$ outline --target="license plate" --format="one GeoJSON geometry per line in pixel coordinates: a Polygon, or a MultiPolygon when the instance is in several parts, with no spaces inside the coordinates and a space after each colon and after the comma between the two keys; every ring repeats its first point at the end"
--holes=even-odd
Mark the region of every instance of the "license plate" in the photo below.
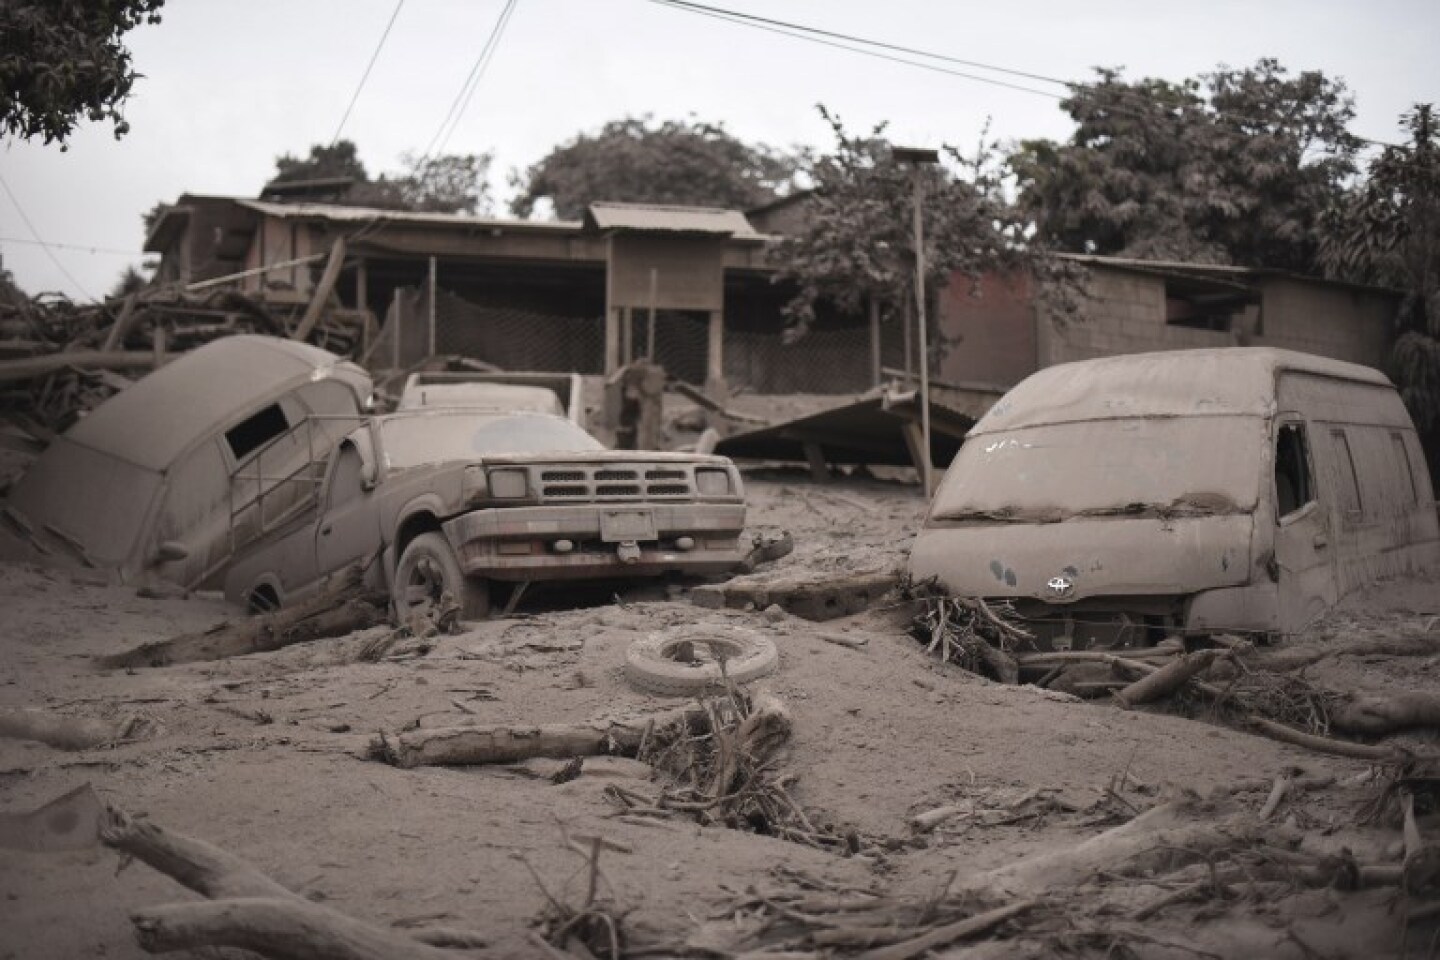
{"type": "Polygon", "coordinates": [[[616,542],[654,540],[658,539],[653,512],[647,509],[605,510],[601,512],[601,537],[604,542],[616,542]]]}

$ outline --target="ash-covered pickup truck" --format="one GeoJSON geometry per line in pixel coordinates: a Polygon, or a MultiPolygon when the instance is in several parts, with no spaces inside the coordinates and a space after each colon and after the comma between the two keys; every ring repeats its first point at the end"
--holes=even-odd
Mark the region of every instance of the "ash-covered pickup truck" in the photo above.
{"type": "Polygon", "coordinates": [[[400,622],[436,606],[447,592],[465,619],[481,619],[489,612],[491,582],[650,577],[671,573],[703,574],[727,571],[742,558],[738,541],[746,519],[740,474],[727,458],[707,455],[608,450],[577,425],[560,416],[446,408],[421,408],[371,418],[346,436],[329,457],[316,509],[270,536],[235,562],[226,579],[226,597],[253,610],[273,608],[314,592],[326,578],[358,561],[371,561],[366,576],[389,590],[400,622]]]}

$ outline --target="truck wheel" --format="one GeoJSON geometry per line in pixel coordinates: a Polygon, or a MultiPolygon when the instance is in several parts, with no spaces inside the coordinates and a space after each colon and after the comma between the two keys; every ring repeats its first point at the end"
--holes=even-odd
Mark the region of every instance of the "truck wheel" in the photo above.
{"type": "Polygon", "coordinates": [[[392,597],[398,621],[404,626],[415,613],[427,615],[439,606],[442,594],[448,593],[460,607],[459,618],[463,620],[481,620],[488,616],[490,607],[488,585],[484,580],[465,576],[447,540],[439,532],[428,532],[416,536],[406,547],[396,567],[392,597]]]}
{"type": "Polygon", "coordinates": [[[649,692],[665,695],[688,696],[723,686],[720,660],[724,662],[724,675],[736,683],[744,683],[772,673],[778,668],[778,651],[772,639],[747,629],[732,627],[697,627],[674,631],[661,631],[632,642],[627,652],[626,676],[635,686],[649,692]]]}

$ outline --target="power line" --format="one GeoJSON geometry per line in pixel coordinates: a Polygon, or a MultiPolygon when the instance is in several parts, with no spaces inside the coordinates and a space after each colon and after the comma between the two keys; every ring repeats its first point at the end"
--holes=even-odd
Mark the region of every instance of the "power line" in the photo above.
{"type": "Polygon", "coordinates": [[[137,258],[145,256],[143,251],[127,250],[90,245],[65,243],[52,241],[48,242],[30,239],[11,237],[0,237],[0,243],[13,243],[79,251],[94,254],[107,254],[137,258]]]}
{"type": "Polygon", "coordinates": [[[365,69],[356,87],[332,138],[330,145],[332,148],[338,141],[341,133],[355,105],[382,50],[406,0],[398,0],[395,8],[365,69]]]}
{"type": "Polygon", "coordinates": [[[32,235],[36,243],[43,248],[47,256],[56,267],[84,297],[92,301],[97,300],[74,277],[65,267],[55,255],[50,245],[43,240],[4,177],[0,174],[0,183],[15,209],[32,235]]]}
{"type": "Polygon", "coordinates": [[[516,4],[516,0],[506,0],[505,5],[497,19],[485,43],[476,58],[466,78],[431,140],[422,158],[427,159],[446,144],[458,125],[465,109],[485,72],[516,4]]]}
{"type": "MultiPolygon", "coordinates": [[[[838,36],[854,42],[887,49],[905,49],[875,42],[754,16],[677,0],[651,0],[651,2],[685,12],[696,14],[870,57],[986,84],[1059,100],[1066,99],[1063,95],[1022,85],[893,55],[874,50],[848,45],[825,37],[838,36]]],[[[938,59],[951,59],[932,54],[919,53],[938,59]]],[[[1004,71],[1015,75],[1019,71],[1004,71]]]]}
{"type": "Polygon", "coordinates": [[[735,19],[789,29],[892,51],[924,57],[964,66],[986,70],[1019,78],[1051,83],[1068,87],[1072,85],[1069,81],[1044,75],[977,61],[965,59],[886,42],[867,39],[855,36],[736,11],[732,11],[687,0],[651,0],[670,6],[713,15],[726,15],[735,19]]]}
{"type": "MultiPolygon", "coordinates": [[[[1065,96],[1042,90],[877,52],[881,50],[893,51],[1063,86],[1072,94],[1097,92],[1097,84],[1073,81],[865,38],[698,3],[693,0],[650,0],[657,4],[692,13],[905,65],[1058,100],[1065,100],[1065,96]],[[837,39],[878,49],[874,50],[846,45],[837,39]]],[[[1128,98],[1137,103],[1143,101],[1147,108],[1157,105],[1153,98],[1134,90],[1114,90],[1114,94],[1122,100],[1128,98]]],[[[1264,126],[1269,121],[1215,110],[1216,118],[1264,126]]],[[[1396,147],[1396,144],[1347,133],[1348,138],[1358,143],[1381,147],[1396,147]]],[[[1138,110],[1126,110],[1122,107],[1112,112],[1138,117],[1145,116],[1138,110]]]]}

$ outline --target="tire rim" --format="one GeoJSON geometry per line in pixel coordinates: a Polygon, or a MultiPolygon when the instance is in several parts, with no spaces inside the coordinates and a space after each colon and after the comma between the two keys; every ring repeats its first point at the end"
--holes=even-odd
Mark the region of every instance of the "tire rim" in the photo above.
{"type": "Polygon", "coordinates": [[[409,573],[404,594],[406,604],[409,612],[427,615],[440,606],[441,599],[447,588],[444,571],[435,559],[427,556],[419,559],[409,573]]]}
{"type": "Polygon", "coordinates": [[[718,636],[688,636],[668,640],[659,648],[659,656],[666,660],[694,668],[717,667],[722,660],[727,662],[737,660],[745,655],[746,649],[744,645],[734,640],[718,636]],[[687,650],[694,655],[690,657],[682,656],[687,650]]]}

